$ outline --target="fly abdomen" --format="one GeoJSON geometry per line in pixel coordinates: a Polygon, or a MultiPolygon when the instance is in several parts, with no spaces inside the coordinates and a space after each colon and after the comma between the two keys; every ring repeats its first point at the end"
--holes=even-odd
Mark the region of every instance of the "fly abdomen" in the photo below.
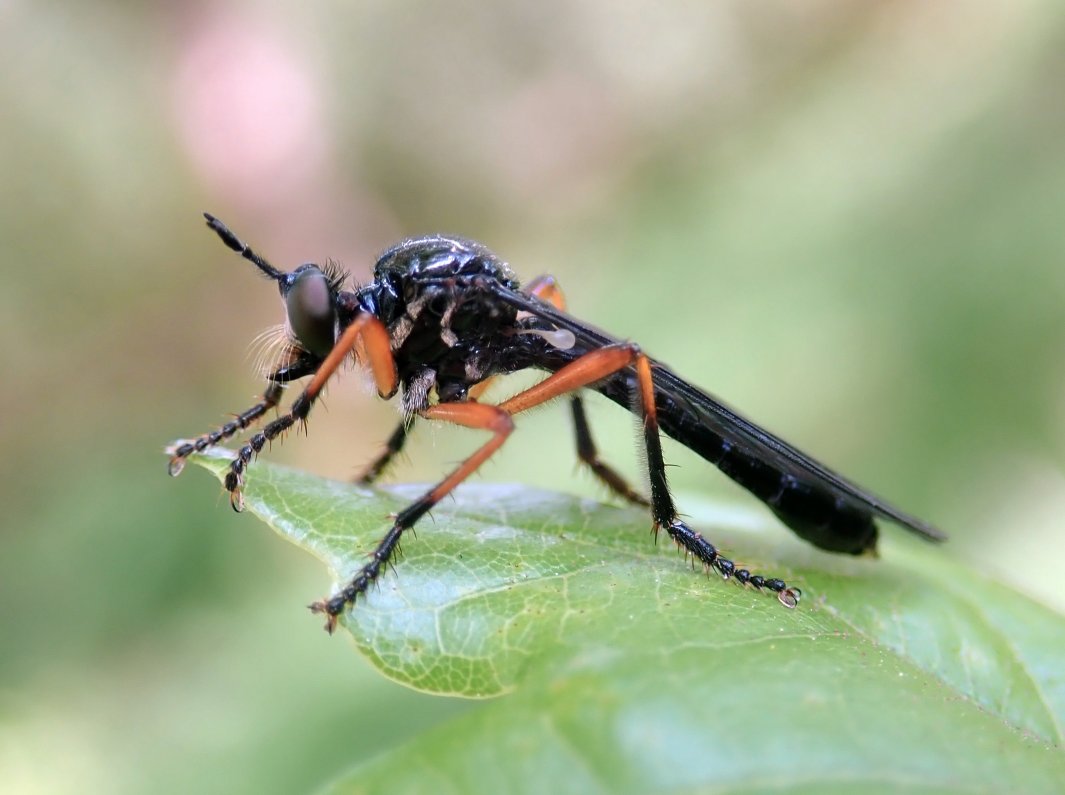
{"type": "Polygon", "coordinates": [[[857,555],[875,550],[878,536],[877,528],[870,512],[847,503],[826,490],[798,481],[790,475],[783,475],[784,483],[780,493],[774,500],[766,500],[769,506],[778,517],[798,535],[818,547],[829,551],[857,555]]]}
{"type": "Polygon", "coordinates": [[[835,552],[859,554],[876,547],[877,531],[870,514],[846,503],[825,489],[814,486],[744,451],[708,431],[704,436],[713,436],[718,441],[704,437],[703,442],[710,442],[708,452],[720,451],[721,455],[714,462],[721,471],[764,502],[774,514],[798,535],[818,547],[835,552]]]}
{"type": "MultiPolygon", "coordinates": [[[[662,431],[717,467],[730,478],[765,503],[781,521],[804,540],[828,551],[858,555],[876,549],[877,531],[871,512],[845,499],[826,487],[815,484],[756,454],[717,433],[680,395],[656,387],[655,394],[659,425],[662,431]]],[[[626,406],[635,385],[635,378],[627,373],[621,373],[596,385],[597,390],[620,405],[626,406]]]]}

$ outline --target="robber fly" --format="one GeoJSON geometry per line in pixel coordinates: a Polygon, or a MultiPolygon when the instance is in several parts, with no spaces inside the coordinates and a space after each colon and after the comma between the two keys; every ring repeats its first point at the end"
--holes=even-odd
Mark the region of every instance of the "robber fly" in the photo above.
{"type": "Polygon", "coordinates": [[[326,614],[326,629],[332,633],[339,617],[378,578],[394,554],[402,535],[500,448],[512,432],[517,414],[560,396],[569,395],[578,457],[615,495],[650,510],[655,535],[662,529],[688,554],[727,579],[775,593],[784,607],[795,608],[802,593],[779,578],[762,576],[738,566],[679,517],[668,488],[659,432],[663,432],[710,462],[766,504],[796,534],[823,550],[856,555],[875,551],[878,519],[888,520],[930,541],[946,538],[938,529],[889,505],[763,429],[644,354],[636,343],[618,340],[566,313],[564,297],[553,277],[543,275],[523,287],[507,265],[481,244],[455,237],[433,236],[408,239],[385,251],[377,261],[370,284],[345,291],[345,274],[335,265],[304,264],[289,272],[279,271],[241,241],[219,220],[206,213],[207,224],[222,240],[277,284],[286,307],[287,326],[281,359],[268,375],[262,399],[216,430],[174,445],[168,471],[177,476],[188,457],[255,425],[280,402],[285,386],[302,378],[311,379],[288,409],[266,424],[240,448],[223,480],[235,511],[243,509],[242,488],[249,464],[262,448],[305,420],[328,381],[352,355],[370,371],[379,394],[386,400],[401,394],[403,417],[380,456],[365,469],[360,482],[372,483],[402,448],[416,420],[437,420],[491,432],[491,438],[418,500],[399,512],[365,565],[335,595],[310,605],[312,612],[326,614]],[[634,489],[597,454],[579,393],[588,387],[640,416],[648,472],[649,499],[634,489]],[[546,379],[498,404],[477,401],[493,377],[530,368],[548,372],[546,379]]]}

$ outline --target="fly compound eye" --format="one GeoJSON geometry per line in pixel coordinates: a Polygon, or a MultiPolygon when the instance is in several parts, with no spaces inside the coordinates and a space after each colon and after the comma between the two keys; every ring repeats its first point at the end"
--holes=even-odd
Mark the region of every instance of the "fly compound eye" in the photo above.
{"type": "Polygon", "coordinates": [[[289,326],[301,346],[313,354],[324,357],[334,346],[336,325],[335,298],[329,280],[319,268],[313,265],[304,265],[287,276],[282,285],[289,326]]]}

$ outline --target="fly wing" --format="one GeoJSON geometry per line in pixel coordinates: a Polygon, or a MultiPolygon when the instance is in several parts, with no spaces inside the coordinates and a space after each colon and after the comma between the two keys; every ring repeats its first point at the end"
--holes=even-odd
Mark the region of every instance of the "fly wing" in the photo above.
{"type": "Polygon", "coordinates": [[[758,455],[773,466],[804,481],[812,480],[843,501],[868,509],[877,516],[890,521],[930,540],[941,541],[947,537],[944,533],[928,523],[898,509],[879,497],[858,486],[740,414],[716,398],[688,383],[664,366],[656,363],[652,371],[656,386],[666,393],[683,398],[701,419],[723,438],[758,455]]]}
{"type": "MultiPolygon", "coordinates": [[[[652,360],[652,373],[661,414],[663,405],[688,417],[670,419],[660,415],[663,430],[686,431],[670,433],[673,438],[716,463],[715,459],[699,449],[700,445],[685,437],[711,434],[785,476],[790,476],[798,482],[823,490],[848,507],[869,513],[905,528],[929,540],[942,541],[947,536],[935,527],[894,507],[879,497],[863,489],[748,419],[713,396],[687,382],[663,364],[652,360]]],[[[619,340],[534,297],[500,287],[497,296],[505,302],[540,319],[546,326],[565,329],[573,333],[576,339],[573,357],[619,340]]],[[[624,395],[612,394],[623,381],[614,381],[613,389],[602,391],[623,405],[627,405],[631,387],[624,395]]],[[[632,374],[625,379],[635,385],[632,374]]]]}

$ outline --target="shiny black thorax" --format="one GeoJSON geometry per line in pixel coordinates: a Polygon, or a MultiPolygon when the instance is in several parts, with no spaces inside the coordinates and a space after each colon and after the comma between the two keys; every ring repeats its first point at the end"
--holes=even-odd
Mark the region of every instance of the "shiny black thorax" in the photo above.
{"type": "Polygon", "coordinates": [[[460,238],[440,236],[407,240],[382,253],[375,266],[373,282],[357,292],[359,308],[372,313],[387,327],[407,411],[426,406],[429,392],[434,390],[441,403],[466,399],[470,387],[500,371],[500,363],[516,338],[518,310],[496,298],[499,287],[517,291],[519,283],[506,265],[482,245],[460,238]]]}

